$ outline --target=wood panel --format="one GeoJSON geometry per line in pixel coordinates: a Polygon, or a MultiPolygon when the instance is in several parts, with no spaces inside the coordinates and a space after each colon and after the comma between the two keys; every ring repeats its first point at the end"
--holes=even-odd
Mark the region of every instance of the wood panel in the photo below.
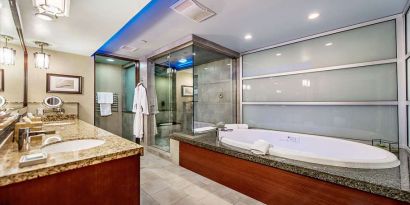
{"type": "Polygon", "coordinates": [[[180,165],[188,169],[238,191],[260,201],[268,204],[283,205],[295,204],[306,205],[326,205],[330,204],[335,205],[365,205],[369,204],[376,205],[407,204],[402,202],[362,191],[296,174],[275,168],[240,159],[194,146],[186,143],[180,142],[180,165]]]}
{"type": "Polygon", "coordinates": [[[83,205],[87,204],[110,205],[114,204],[129,205],[138,205],[140,202],[140,175],[139,171],[140,165],[139,155],[106,162],[99,164],[64,172],[10,185],[4,187],[0,187],[0,205],[44,205],[48,204],[69,205],[83,205]]]}

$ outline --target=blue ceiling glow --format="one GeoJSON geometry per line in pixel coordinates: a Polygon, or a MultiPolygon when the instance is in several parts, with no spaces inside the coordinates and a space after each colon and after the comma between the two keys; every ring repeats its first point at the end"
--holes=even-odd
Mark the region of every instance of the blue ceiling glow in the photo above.
{"type": "Polygon", "coordinates": [[[107,41],[93,54],[107,54],[106,50],[115,42],[119,40],[124,33],[135,24],[145,15],[154,7],[162,1],[164,0],[152,0],[142,9],[133,17],[117,32],[107,41]]]}
{"type": "Polygon", "coordinates": [[[177,69],[175,70],[180,70],[191,67],[193,66],[193,62],[192,60],[188,60],[184,63],[180,63],[178,62],[174,64],[176,65],[172,65],[170,66],[177,69]]]}

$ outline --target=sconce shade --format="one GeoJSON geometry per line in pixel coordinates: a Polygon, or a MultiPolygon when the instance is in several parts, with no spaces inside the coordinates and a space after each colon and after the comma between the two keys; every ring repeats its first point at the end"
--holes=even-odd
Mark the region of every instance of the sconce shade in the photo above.
{"type": "Polygon", "coordinates": [[[15,65],[15,62],[16,50],[9,48],[5,46],[0,49],[0,64],[5,65],[15,65]]]}
{"type": "Polygon", "coordinates": [[[35,53],[34,54],[35,62],[35,66],[36,68],[45,69],[49,69],[49,63],[50,55],[47,54],[43,52],[37,52],[35,53]]]}

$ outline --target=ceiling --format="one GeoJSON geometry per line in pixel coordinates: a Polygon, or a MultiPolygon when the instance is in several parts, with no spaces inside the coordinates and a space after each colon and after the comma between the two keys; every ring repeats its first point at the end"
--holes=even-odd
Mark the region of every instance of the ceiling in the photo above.
{"type": "Polygon", "coordinates": [[[99,52],[131,57],[136,58],[142,57],[161,47],[190,34],[194,34],[236,51],[243,52],[307,36],[363,22],[401,13],[408,0],[340,0],[336,1],[322,0],[233,0],[197,0],[202,4],[215,11],[217,15],[201,23],[197,23],[176,13],[169,8],[176,0],[152,0],[150,4],[130,21],[117,35],[100,48],[99,52]],[[313,12],[320,12],[320,17],[314,20],[308,20],[307,16],[313,12]],[[119,48],[124,45],[135,47],[138,51],[130,52],[119,48]],[[253,34],[253,39],[246,41],[243,36],[249,33],[253,34]]]}
{"type": "MultiPolygon", "coordinates": [[[[35,46],[34,41],[42,41],[52,44],[47,49],[89,56],[93,54],[131,19],[138,12],[145,7],[150,0],[83,0],[71,0],[70,5],[70,17],[62,17],[54,21],[44,21],[34,16],[34,10],[32,0],[17,0],[19,6],[22,24],[23,24],[23,35],[28,46],[35,46]]],[[[0,0],[3,5],[8,4],[8,0],[0,0]]],[[[11,31],[7,31],[14,35],[16,34],[11,31]]],[[[6,23],[13,23],[8,21],[8,19],[6,23]]],[[[3,18],[1,22],[3,25],[3,18]]]]}
{"type": "Polygon", "coordinates": [[[109,57],[97,55],[95,55],[95,62],[97,63],[110,64],[114,65],[118,65],[122,66],[127,64],[130,63],[131,63],[131,61],[127,61],[120,59],[109,57]]]}
{"type": "Polygon", "coordinates": [[[19,44],[18,34],[17,33],[12,16],[8,0],[0,0],[0,34],[2,35],[6,35],[10,36],[14,38],[10,43],[17,44],[19,44]]]}

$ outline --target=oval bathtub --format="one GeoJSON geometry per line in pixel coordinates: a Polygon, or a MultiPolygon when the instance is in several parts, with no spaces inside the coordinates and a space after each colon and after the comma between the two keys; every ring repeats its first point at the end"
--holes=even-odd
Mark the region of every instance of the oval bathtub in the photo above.
{"type": "Polygon", "coordinates": [[[394,154],[380,148],[356,142],[335,138],[312,135],[256,129],[237,129],[232,131],[224,131],[219,133],[220,141],[225,144],[249,150],[253,143],[257,140],[261,139],[267,141],[271,146],[269,150],[270,155],[307,162],[341,167],[356,168],[375,169],[392,168],[398,166],[400,162],[394,154]]]}

